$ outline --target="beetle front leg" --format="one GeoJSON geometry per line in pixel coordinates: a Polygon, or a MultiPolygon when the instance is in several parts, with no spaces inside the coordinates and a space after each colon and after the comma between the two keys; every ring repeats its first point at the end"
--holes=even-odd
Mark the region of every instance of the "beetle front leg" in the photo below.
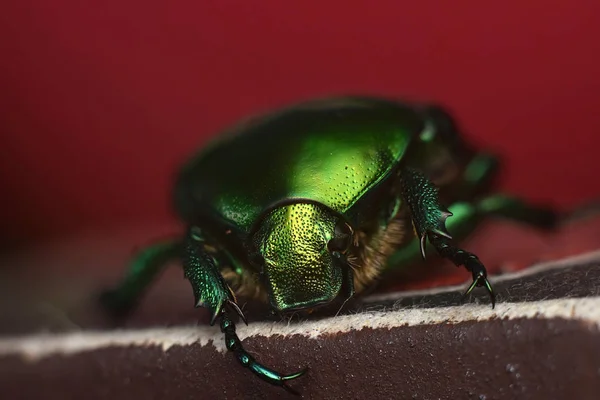
{"type": "Polygon", "coordinates": [[[232,308],[242,319],[246,323],[246,319],[238,306],[233,292],[225,282],[217,267],[215,259],[203,249],[205,241],[202,230],[197,227],[191,227],[188,233],[184,256],[184,274],[192,285],[196,307],[207,307],[211,313],[210,325],[214,325],[216,319],[219,318],[221,331],[225,334],[225,340],[227,349],[233,352],[238,360],[243,366],[248,368],[261,379],[278,386],[283,386],[286,390],[296,393],[286,385],[286,381],[294,379],[303,375],[308,369],[289,375],[283,375],[260,364],[246,351],[236,333],[236,328],[225,306],[232,308]]]}
{"type": "Polygon", "coordinates": [[[222,309],[220,316],[220,326],[221,330],[225,335],[225,340],[227,349],[233,352],[238,360],[243,366],[248,368],[261,379],[271,384],[284,387],[288,391],[297,395],[297,392],[285,384],[285,382],[297,378],[307,373],[308,367],[298,372],[288,375],[283,375],[258,363],[244,348],[236,332],[236,328],[234,323],[229,317],[226,311],[222,309]]]}
{"type": "Polygon", "coordinates": [[[472,274],[473,282],[463,296],[467,296],[475,287],[484,286],[490,295],[493,309],[495,305],[495,294],[491,285],[487,279],[487,272],[484,266],[476,255],[455,246],[451,242],[452,238],[446,229],[445,220],[453,214],[440,204],[437,188],[419,171],[407,168],[401,171],[402,197],[409,207],[415,232],[420,240],[421,254],[425,259],[425,247],[427,238],[442,257],[448,259],[458,266],[462,265],[472,274]]]}

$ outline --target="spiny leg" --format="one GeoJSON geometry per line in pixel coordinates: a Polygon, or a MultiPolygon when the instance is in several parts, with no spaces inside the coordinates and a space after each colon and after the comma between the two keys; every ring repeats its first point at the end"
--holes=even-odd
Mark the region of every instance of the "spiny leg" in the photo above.
{"type": "Polygon", "coordinates": [[[458,266],[462,265],[472,273],[473,282],[463,296],[467,296],[476,286],[485,286],[490,296],[493,309],[495,305],[495,294],[492,287],[487,279],[487,271],[477,256],[451,244],[451,237],[446,228],[445,222],[447,218],[454,215],[440,204],[437,189],[422,173],[416,170],[407,168],[401,171],[402,189],[402,196],[410,210],[415,232],[419,238],[422,257],[425,258],[425,249],[427,237],[441,256],[448,259],[458,266]]]}
{"type": "Polygon", "coordinates": [[[236,333],[235,325],[224,306],[229,306],[247,323],[243,314],[237,304],[233,292],[225,282],[218,269],[215,259],[203,249],[205,240],[202,230],[197,227],[190,227],[187,237],[184,255],[184,275],[192,284],[196,307],[207,307],[211,313],[210,325],[214,325],[215,320],[219,317],[221,330],[225,335],[226,347],[235,354],[236,358],[243,366],[248,368],[261,379],[274,385],[281,386],[290,391],[295,392],[284,383],[288,381],[302,376],[308,369],[289,375],[283,375],[264,366],[257,362],[244,348],[236,333]]]}
{"type": "MultiPolygon", "coordinates": [[[[473,204],[465,202],[458,202],[449,206],[449,210],[452,214],[452,218],[446,220],[447,231],[452,232],[452,237],[460,240],[465,237],[476,228],[482,218],[477,212],[477,208],[473,204]]],[[[413,264],[423,259],[421,244],[419,240],[411,238],[407,244],[390,256],[387,263],[387,267],[393,269],[399,269],[405,266],[413,264]]],[[[431,254],[430,250],[426,249],[426,254],[431,254]]]]}
{"type": "Polygon", "coordinates": [[[155,243],[139,252],[131,263],[121,283],[115,288],[103,292],[100,296],[100,301],[103,306],[112,313],[117,316],[122,316],[128,313],[135,307],[136,303],[150,283],[156,278],[163,268],[170,260],[179,258],[182,250],[182,242],[174,239],[162,242],[155,243]]]}
{"type": "MultiPolygon", "coordinates": [[[[448,218],[445,222],[448,231],[452,233],[454,239],[462,240],[475,230],[481,221],[488,217],[505,219],[534,228],[546,230],[555,228],[560,220],[560,214],[551,208],[530,204],[520,199],[506,195],[492,195],[474,203],[464,202],[456,202],[449,206],[449,210],[452,214],[452,218],[448,218]]],[[[388,261],[388,268],[400,268],[406,265],[410,265],[422,258],[419,240],[412,240],[392,255],[388,261]]]]}

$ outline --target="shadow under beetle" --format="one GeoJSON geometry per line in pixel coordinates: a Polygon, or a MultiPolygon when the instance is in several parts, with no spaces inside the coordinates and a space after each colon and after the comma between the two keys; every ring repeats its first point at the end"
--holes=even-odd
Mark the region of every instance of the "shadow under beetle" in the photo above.
{"type": "Polygon", "coordinates": [[[484,216],[497,216],[516,220],[540,228],[551,228],[557,216],[551,209],[529,205],[511,196],[488,194],[499,162],[494,155],[477,152],[460,137],[454,120],[442,107],[425,104],[409,104],[387,99],[356,96],[318,99],[249,119],[232,128],[182,167],[173,192],[175,209],[188,227],[183,239],[159,243],[140,252],[119,286],[102,294],[102,303],[115,313],[132,309],[145,288],[167,262],[174,258],[181,258],[185,276],[191,284],[196,306],[210,309],[212,326],[218,319],[228,347],[241,364],[266,381],[290,389],[285,382],[302,376],[306,370],[284,375],[260,364],[243,348],[230,313],[235,312],[246,322],[235,296],[267,302],[278,313],[312,309],[339,299],[348,299],[370,288],[386,269],[397,268],[420,255],[425,258],[427,241],[443,257],[469,270],[473,280],[465,295],[480,285],[488,292],[494,308],[495,296],[484,266],[477,256],[454,245],[451,236],[465,236],[484,216]]]}

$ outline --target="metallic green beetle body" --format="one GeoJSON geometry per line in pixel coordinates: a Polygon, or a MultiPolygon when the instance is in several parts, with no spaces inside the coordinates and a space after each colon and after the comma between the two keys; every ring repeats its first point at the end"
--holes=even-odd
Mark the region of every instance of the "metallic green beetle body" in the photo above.
{"type": "MultiPolygon", "coordinates": [[[[247,255],[258,253],[267,259],[288,258],[275,265],[267,265],[264,271],[252,271],[266,274],[263,284],[268,288],[272,305],[280,312],[331,301],[342,287],[343,273],[335,268],[327,252],[319,255],[319,247],[306,251],[294,251],[292,247],[302,241],[305,246],[325,246],[334,233],[336,220],[345,219],[352,226],[358,226],[360,218],[369,219],[365,213],[373,205],[362,201],[375,190],[383,190],[413,140],[426,129],[424,119],[411,108],[378,100],[351,98],[306,103],[270,116],[256,118],[226,140],[221,139],[187,164],[181,173],[176,188],[176,207],[183,219],[205,228],[207,235],[218,243],[210,243],[216,248],[227,248],[239,264],[253,269],[247,255]],[[295,212],[307,214],[302,219],[283,215],[295,212]],[[314,280],[310,285],[301,278],[310,274],[314,280]],[[258,241],[259,248],[249,250],[252,241],[258,241]],[[283,285],[271,285],[279,280],[288,281],[283,285]],[[278,239],[268,237],[277,231],[278,239]]],[[[388,195],[385,201],[395,201],[388,195]]]]}
{"type": "Polygon", "coordinates": [[[550,225],[555,218],[552,211],[530,207],[513,198],[492,196],[473,203],[487,188],[495,170],[495,158],[477,153],[462,141],[450,116],[439,107],[402,103],[385,99],[357,97],[340,97],[307,102],[273,113],[252,118],[235,127],[202,151],[181,169],[175,189],[175,208],[189,227],[186,239],[155,246],[149,253],[138,258],[122,285],[104,297],[103,302],[115,310],[129,308],[166,259],[182,253],[185,275],[192,285],[197,305],[209,308],[212,314],[211,325],[218,317],[229,349],[235,353],[239,361],[268,382],[283,385],[285,381],[299,376],[305,371],[285,376],[260,365],[243,348],[226,310],[228,305],[244,318],[237,305],[236,294],[268,301],[274,310],[282,312],[306,309],[329,303],[341,295],[346,299],[372,285],[388,266],[402,262],[417,249],[425,256],[425,241],[429,241],[441,256],[467,268],[474,277],[467,294],[476,286],[485,286],[494,300],[492,288],[486,278],[485,268],[476,256],[451,244],[445,221],[454,213],[456,222],[466,222],[449,232],[469,230],[476,217],[491,214],[520,220],[538,226],[550,225]]]}
{"type": "MultiPolygon", "coordinates": [[[[287,227],[288,236],[293,236],[296,230],[305,232],[295,242],[312,240],[322,245],[327,243],[314,232],[306,233],[312,227],[325,232],[324,236],[331,240],[336,219],[342,219],[362,231],[373,231],[388,223],[400,202],[393,190],[397,182],[395,173],[406,159],[417,165],[416,155],[420,156],[419,165],[427,170],[448,168],[447,164],[436,166],[451,146],[452,132],[444,132],[436,138],[435,122],[427,117],[427,109],[379,99],[359,98],[337,98],[304,103],[277,113],[255,118],[204,150],[184,167],[180,174],[176,187],[175,207],[182,219],[203,227],[213,241],[212,246],[226,249],[235,258],[234,262],[251,270],[258,267],[249,262],[248,255],[258,253],[263,256],[268,253],[268,232],[286,233],[285,225],[296,223],[295,227],[287,227]],[[303,219],[284,218],[278,225],[269,213],[280,207],[279,212],[305,212],[314,215],[303,219]],[[261,248],[250,250],[252,239],[260,241],[261,248]],[[328,227],[318,225],[329,219],[328,227]],[[257,232],[263,234],[258,238],[251,236],[257,232]]],[[[282,295],[279,287],[269,290],[271,303],[279,312],[332,301],[342,285],[343,273],[331,268],[332,260],[302,257],[316,254],[318,250],[303,253],[288,251],[290,260],[279,268],[250,271],[265,274],[264,284],[267,288],[278,279],[287,280],[287,296],[282,295]],[[300,279],[296,288],[291,284],[295,279],[311,273],[318,283],[332,282],[319,290],[313,290],[300,279]],[[315,271],[317,265],[325,266],[322,271],[315,271]]],[[[282,238],[274,244],[272,253],[285,255],[285,246],[291,247],[293,240],[286,243],[282,238]]]]}

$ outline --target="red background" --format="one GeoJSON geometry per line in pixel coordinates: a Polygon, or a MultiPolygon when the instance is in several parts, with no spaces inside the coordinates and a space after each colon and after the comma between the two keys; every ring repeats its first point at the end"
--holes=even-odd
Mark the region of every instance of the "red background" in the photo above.
{"type": "Polygon", "coordinates": [[[441,102],[455,112],[471,141],[493,148],[507,158],[501,187],[527,198],[569,207],[600,195],[597,166],[600,93],[600,2],[594,0],[569,2],[544,0],[485,2],[475,0],[314,2],[258,1],[141,1],[9,0],[0,4],[0,180],[2,233],[5,245],[29,239],[44,239],[82,231],[152,221],[172,221],[169,192],[173,172],[180,162],[221,128],[245,115],[308,97],[337,93],[358,92],[429,99],[441,102]]]}

